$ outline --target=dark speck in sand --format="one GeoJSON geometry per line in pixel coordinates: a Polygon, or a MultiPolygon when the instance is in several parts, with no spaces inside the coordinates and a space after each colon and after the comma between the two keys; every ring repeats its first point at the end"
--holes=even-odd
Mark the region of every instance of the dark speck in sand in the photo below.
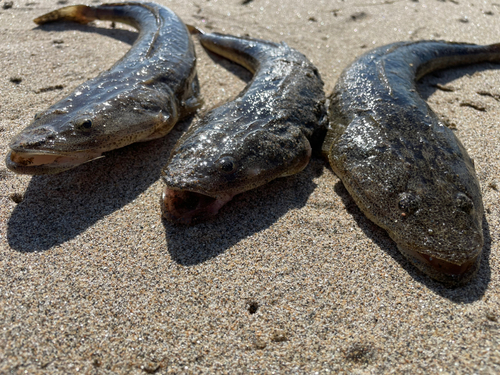
{"type": "Polygon", "coordinates": [[[361,11],[361,12],[352,13],[350,17],[352,21],[356,21],[364,19],[368,17],[368,14],[365,12],[361,11]]]}
{"type": "Polygon", "coordinates": [[[253,301],[251,302],[250,302],[248,306],[248,310],[250,314],[255,314],[257,311],[259,306],[257,302],[253,301]]]}
{"type": "Polygon", "coordinates": [[[20,193],[12,193],[10,196],[11,200],[17,204],[22,202],[24,198],[24,195],[20,193]]]}
{"type": "Polygon", "coordinates": [[[10,82],[17,84],[21,83],[22,82],[22,78],[20,77],[15,76],[17,77],[12,77],[8,80],[10,80],[10,82]]]}
{"type": "Polygon", "coordinates": [[[467,100],[460,103],[460,107],[469,107],[475,109],[479,111],[485,112],[487,109],[487,107],[482,103],[478,101],[475,101],[467,100]]]}
{"type": "Polygon", "coordinates": [[[37,94],[42,93],[43,93],[51,91],[60,90],[61,90],[65,87],[62,85],[53,85],[55,86],[50,86],[42,88],[34,92],[37,94]]]}

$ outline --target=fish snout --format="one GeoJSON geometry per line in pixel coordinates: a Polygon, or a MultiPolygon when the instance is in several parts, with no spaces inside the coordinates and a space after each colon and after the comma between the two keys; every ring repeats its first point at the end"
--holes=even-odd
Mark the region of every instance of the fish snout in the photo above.
{"type": "Polygon", "coordinates": [[[398,243],[398,249],[413,265],[433,279],[442,283],[449,287],[457,287],[463,285],[476,275],[480,265],[482,246],[482,240],[481,245],[471,251],[467,257],[463,257],[458,261],[451,261],[451,259],[444,259],[419,251],[413,250],[398,243]]]}
{"type": "Polygon", "coordinates": [[[216,215],[223,205],[233,198],[231,196],[213,197],[191,191],[179,190],[175,190],[165,187],[161,200],[161,208],[163,217],[176,224],[183,224],[188,225],[205,220],[216,215]]]}
{"type": "Polygon", "coordinates": [[[36,128],[28,131],[24,131],[13,138],[9,145],[10,148],[15,151],[36,150],[52,144],[57,137],[57,133],[51,129],[45,128],[36,128]]]}

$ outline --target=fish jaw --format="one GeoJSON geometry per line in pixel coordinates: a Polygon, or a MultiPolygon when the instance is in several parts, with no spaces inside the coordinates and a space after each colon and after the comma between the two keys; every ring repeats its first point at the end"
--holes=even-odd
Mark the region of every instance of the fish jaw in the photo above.
{"type": "Polygon", "coordinates": [[[84,163],[103,157],[101,151],[82,151],[75,153],[61,153],[37,151],[19,151],[11,150],[6,157],[6,164],[7,168],[19,174],[37,175],[48,174],[56,174],[75,167],[84,163]]]}
{"type": "Polygon", "coordinates": [[[417,268],[433,279],[447,286],[452,288],[461,286],[465,284],[473,278],[479,270],[481,259],[482,244],[478,251],[475,252],[475,255],[465,260],[460,264],[455,263],[438,258],[410,248],[400,244],[397,244],[399,251],[417,268]]]}
{"type": "Polygon", "coordinates": [[[175,190],[165,186],[162,196],[161,203],[163,217],[176,224],[183,224],[187,225],[208,219],[216,215],[222,206],[231,200],[234,195],[227,194],[214,197],[193,191],[181,190],[175,190]]]}

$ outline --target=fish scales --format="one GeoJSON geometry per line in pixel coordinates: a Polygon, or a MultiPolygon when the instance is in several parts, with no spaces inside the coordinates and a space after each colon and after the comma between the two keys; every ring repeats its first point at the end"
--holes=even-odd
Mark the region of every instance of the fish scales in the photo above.
{"type": "Polygon", "coordinates": [[[164,215],[175,222],[190,223],[215,215],[221,207],[235,195],[262,185],[276,178],[290,175],[301,171],[308,163],[311,153],[311,143],[323,135],[327,119],[323,83],[315,66],[301,53],[283,43],[275,43],[263,40],[218,34],[206,34],[199,32],[198,37],[205,48],[242,65],[254,74],[253,79],[235,99],[211,110],[196,123],[192,125],[177,143],[163,172],[163,179],[166,184],[163,200],[164,215]]]}
{"type": "Polygon", "coordinates": [[[189,32],[181,20],[169,9],[154,3],[129,2],[94,6],[77,5],[61,8],[35,19],[36,24],[59,21],[72,21],[85,24],[96,19],[126,23],[138,29],[140,34],[130,50],[108,70],[79,86],[68,96],[36,116],[32,123],[13,139],[10,144],[11,151],[6,160],[7,167],[18,173],[35,174],[58,173],[99,157],[105,152],[136,142],[154,139],[166,135],[180,118],[194,111],[200,106],[198,82],[195,67],[196,58],[194,48],[189,32]]]}
{"type": "Polygon", "coordinates": [[[377,48],[363,55],[343,71],[329,99],[329,128],[322,149],[334,171],[340,178],[359,207],[369,219],[387,231],[402,253],[417,267],[435,279],[452,286],[466,283],[478,271],[483,243],[482,223],[483,207],[479,185],[472,160],[455,134],[442,123],[418,93],[415,81],[434,70],[455,66],[483,62],[500,62],[500,45],[483,46],[439,41],[421,41],[417,42],[401,42],[377,48]]]}

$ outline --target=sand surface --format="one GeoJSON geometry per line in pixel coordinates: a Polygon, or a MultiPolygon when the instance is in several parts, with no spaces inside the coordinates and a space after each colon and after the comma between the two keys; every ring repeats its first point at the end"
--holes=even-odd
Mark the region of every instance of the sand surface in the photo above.
{"type": "MultiPolygon", "coordinates": [[[[406,261],[386,233],[368,221],[326,163],[316,157],[302,173],[276,181],[235,198],[213,221],[190,227],[177,227],[161,220],[159,200],[162,189],[160,172],[174,143],[190,122],[181,123],[166,138],[113,151],[104,158],[56,176],[20,176],[0,165],[0,373],[138,373],[434,373],[500,373],[499,211],[500,169],[500,65],[484,64],[434,73],[423,80],[419,88],[435,111],[450,123],[474,160],[482,191],[485,208],[483,260],[478,276],[466,286],[450,290],[429,279],[406,261]],[[454,88],[447,92],[436,86],[454,88]]],[[[475,0],[359,0],[355,1],[241,0],[161,1],[187,22],[209,30],[285,42],[306,54],[318,67],[329,95],[339,74],[354,59],[371,48],[400,40],[439,39],[486,44],[500,41],[500,4],[475,0]]],[[[137,35],[131,28],[98,21],[89,26],[66,24],[36,27],[32,19],[67,2],[54,0],[14,1],[12,8],[0,0],[0,148],[3,161],[9,140],[29,123],[34,115],[74,90],[77,85],[107,69],[127,51],[137,35]]],[[[241,68],[208,54],[197,44],[198,69],[206,110],[231,98],[244,88],[251,75],[241,68]]]]}

